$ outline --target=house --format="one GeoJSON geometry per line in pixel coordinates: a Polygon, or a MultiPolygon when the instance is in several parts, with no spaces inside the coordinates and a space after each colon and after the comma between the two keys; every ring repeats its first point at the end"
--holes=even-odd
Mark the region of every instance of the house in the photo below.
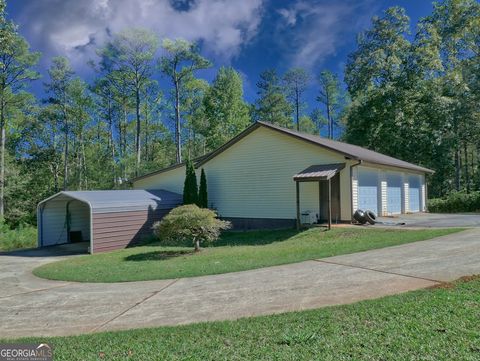
{"type": "MultiPolygon", "coordinates": [[[[404,213],[425,211],[427,197],[425,175],[434,171],[357,146],[291,130],[263,122],[256,122],[220,148],[196,160],[195,165],[198,173],[202,167],[206,171],[210,207],[217,210],[220,217],[230,220],[237,229],[291,227],[300,222],[303,215],[310,214],[321,221],[350,222],[354,211],[358,209],[371,210],[380,215],[392,215],[404,213]]],[[[133,189],[160,189],[182,194],[185,174],[185,164],[178,164],[137,178],[133,180],[133,189]]]]}
{"type": "MultiPolygon", "coordinates": [[[[217,210],[220,217],[232,221],[234,227],[243,229],[292,227],[299,224],[306,216],[310,221],[349,222],[355,209],[371,210],[381,215],[391,215],[403,213],[425,211],[426,189],[425,176],[431,170],[356,146],[290,130],[264,122],[256,122],[222,147],[194,161],[197,171],[204,167],[206,173],[210,207],[217,210]]],[[[89,253],[94,253],[123,248],[135,244],[150,234],[153,223],[159,220],[173,208],[181,204],[185,174],[185,164],[179,164],[133,179],[133,190],[81,191],[68,191],[60,192],[40,202],[37,209],[38,237],[38,247],[83,241],[87,241],[89,253]]]]}

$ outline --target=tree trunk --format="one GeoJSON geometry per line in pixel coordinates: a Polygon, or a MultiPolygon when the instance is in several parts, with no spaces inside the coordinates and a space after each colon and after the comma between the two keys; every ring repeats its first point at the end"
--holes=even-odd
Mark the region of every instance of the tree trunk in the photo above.
{"type": "Polygon", "coordinates": [[[328,90],[327,90],[325,94],[326,94],[326,102],[327,120],[328,134],[328,138],[331,139],[333,138],[333,130],[331,117],[330,106],[330,102],[328,90]]]}
{"type": "Polygon", "coordinates": [[[456,191],[459,191],[460,189],[460,158],[458,146],[456,146],[455,149],[455,160],[454,158],[455,164],[455,187],[456,191]]]}
{"type": "Polygon", "coordinates": [[[139,167],[141,162],[141,135],[140,108],[140,90],[138,86],[137,85],[136,92],[136,164],[135,175],[138,176],[139,167]]]}
{"type": "Polygon", "coordinates": [[[176,120],[175,127],[175,131],[176,153],[176,160],[177,164],[182,162],[181,147],[181,141],[180,130],[181,132],[180,126],[181,128],[180,119],[180,105],[179,82],[176,78],[175,81],[175,116],[176,120]]]}
{"type": "Polygon", "coordinates": [[[195,252],[199,252],[200,250],[200,241],[198,239],[194,239],[194,242],[195,252]]]}
{"type": "Polygon", "coordinates": [[[465,179],[466,189],[467,193],[470,193],[470,182],[469,171],[468,166],[469,168],[468,159],[467,144],[468,143],[464,142],[464,163],[465,175],[465,179]]]}
{"type": "Polygon", "coordinates": [[[67,113],[64,104],[64,137],[65,141],[64,150],[64,174],[63,191],[67,190],[68,184],[68,163],[69,147],[68,136],[69,132],[68,125],[67,113]]]}
{"type": "Polygon", "coordinates": [[[296,91],[296,115],[297,131],[300,131],[299,114],[299,93],[297,88],[296,91]]]}
{"type": "Polygon", "coordinates": [[[144,160],[148,162],[150,160],[149,149],[149,122],[148,101],[146,101],[145,108],[145,126],[144,133],[145,131],[144,142],[144,160]]]}
{"type": "Polygon", "coordinates": [[[108,111],[109,133],[109,149],[111,153],[112,160],[111,169],[111,174],[114,188],[116,185],[115,162],[115,150],[114,131],[113,127],[114,129],[112,110],[112,106],[110,98],[108,101],[108,111]]]}
{"type": "Polygon", "coordinates": [[[5,153],[6,145],[5,147],[6,139],[6,132],[5,109],[5,101],[2,96],[0,108],[0,168],[0,221],[4,218],[5,211],[4,210],[5,178],[5,153]]]}

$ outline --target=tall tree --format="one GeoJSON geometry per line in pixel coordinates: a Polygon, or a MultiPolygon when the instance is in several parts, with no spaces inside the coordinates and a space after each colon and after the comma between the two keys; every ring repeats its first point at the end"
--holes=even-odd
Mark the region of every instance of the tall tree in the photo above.
{"type": "Polygon", "coordinates": [[[198,204],[198,191],[197,180],[194,166],[193,162],[189,159],[187,159],[186,166],[186,172],[184,184],[183,195],[183,204],[198,204]]]}
{"type": "Polygon", "coordinates": [[[309,75],[304,69],[300,68],[295,68],[290,70],[285,73],[283,79],[286,91],[287,96],[291,103],[295,112],[295,117],[297,130],[300,131],[300,113],[301,109],[304,104],[302,100],[303,95],[308,85],[309,79],[309,75]]]}
{"type": "Polygon", "coordinates": [[[53,105],[59,120],[62,124],[62,130],[64,137],[64,158],[63,181],[63,190],[68,189],[69,171],[69,143],[70,131],[69,104],[71,101],[68,89],[73,77],[74,73],[67,58],[63,57],[56,57],[52,59],[52,65],[48,71],[50,79],[50,82],[45,84],[47,92],[50,96],[48,101],[53,105]]]}
{"type": "Polygon", "coordinates": [[[104,64],[108,64],[111,76],[116,77],[120,77],[122,81],[115,79],[116,84],[121,83],[126,85],[134,99],[136,124],[135,131],[135,172],[137,175],[141,161],[141,112],[142,91],[153,72],[153,61],[158,48],[158,39],[156,35],[149,31],[141,29],[128,29],[114,36],[113,40],[98,52],[103,59],[104,64]]]}
{"type": "Polygon", "coordinates": [[[39,61],[40,54],[35,52],[31,52],[28,44],[23,37],[18,34],[16,26],[10,21],[6,19],[6,5],[5,0],[0,0],[0,219],[4,218],[5,210],[4,200],[5,190],[5,163],[6,141],[6,135],[8,123],[7,116],[7,109],[20,103],[23,97],[17,93],[22,91],[27,83],[39,77],[38,73],[31,68],[39,61]]]}
{"type": "Polygon", "coordinates": [[[198,206],[202,208],[208,208],[208,195],[207,182],[206,175],[203,167],[201,170],[200,184],[199,188],[198,201],[198,206]]]}
{"type": "Polygon", "coordinates": [[[185,123],[184,128],[187,145],[187,149],[186,153],[188,158],[192,159],[205,154],[207,150],[206,137],[209,130],[209,126],[205,114],[205,108],[204,101],[205,95],[210,87],[209,83],[205,80],[196,78],[193,75],[186,78],[183,82],[181,92],[181,98],[180,105],[183,110],[183,116],[185,123]]]}
{"type": "Polygon", "coordinates": [[[169,78],[172,83],[174,88],[175,128],[176,158],[177,163],[182,163],[181,126],[181,116],[180,103],[182,83],[187,77],[192,75],[197,70],[209,68],[211,65],[210,61],[200,55],[197,45],[182,39],[172,40],[168,39],[164,39],[162,45],[167,54],[160,59],[160,69],[169,78]]]}
{"type": "Polygon", "coordinates": [[[345,79],[352,101],[349,109],[348,122],[345,137],[347,141],[372,148],[381,152],[403,154],[402,139],[399,135],[401,129],[398,125],[402,123],[404,114],[400,108],[403,93],[399,91],[405,83],[405,72],[412,44],[406,38],[409,28],[409,19],[401,7],[388,8],[383,17],[373,17],[371,28],[359,35],[357,49],[349,55],[345,73],[345,79]]]}
{"type": "Polygon", "coordinates": [[[254,119],[268,122],[290,128],[292,127],[292,118],[291,116],[292,108],[287,100],[277,73],[273,68],[262,72],[260,75],[260,79],[257,85],[258,90],[257,91],[258,97],[254,111],[254,119]]]}
{"type": "Polygon", "coordinates": [[[325,70],[320,73],[318,77],[318,82],[320,87],[318,95],[316,99],[325,108],[325,112],[328,128],[328,136],[330,139],[334,139],[334,125],[341,109],[342,97],[342,90],[337,76],[328,70],[325,70]]]}
{"type": "Polygon", "coordinates": [[[246,128],[250,122],[250,118],[248,108],[243,98],[243,83],[240,74],[232,68],[221,67],[211,86],[208,90],[204,98],[205,116],[208,126],[206,137],[209,150],[215,149],[246,128]]]}

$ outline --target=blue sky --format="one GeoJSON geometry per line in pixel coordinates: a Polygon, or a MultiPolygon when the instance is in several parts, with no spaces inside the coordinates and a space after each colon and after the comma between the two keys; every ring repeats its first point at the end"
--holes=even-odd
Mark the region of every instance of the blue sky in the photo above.
{"type": "MultiPolygon", "coordinates": [[[[342,75],[347,55],[355,49],[356,34],[369,26],[372,16],[379,15],[389,7],[398,5],[405,8],[414,25],[418,19],[429,14],[433,8],[429,0],[356,0],[280,0],[232,0],[228,1],[208,0],[80,0],[7,0],[7,10],[33,48],[44,53],[39,68],[44,75],[52,56],[64,55],[69,57],[77,73],[88,80],[93,76],[86,62],[96,58],[94,49],[108,40],[109,34],[120,31],[127,27],[141,27],[151,29],[161,37],[179,37],[198,42],[202,47],[202,53],[214,62],[215,67],[210,70],[198,72],[197,76],[211,80],[219,66],[232,65],[243,74],[245,97],[250,102],[256,98],[256,84],[260,71],[269,68],[277,68],[280,73],[294,66],[305,67],[311,74],[312,82],[306,96],[308,114],[315,106],[315,75],[325,68],[342,75]]],[[[32,86],[33,91],[42,96],[42,79],[32,86]]],[[[166,87],[167,80],[159,78],[166,87]]]]}

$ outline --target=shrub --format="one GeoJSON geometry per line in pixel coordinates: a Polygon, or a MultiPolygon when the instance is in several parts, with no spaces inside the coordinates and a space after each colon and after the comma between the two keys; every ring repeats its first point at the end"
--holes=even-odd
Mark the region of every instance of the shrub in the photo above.
{"type": "Polygon", "coordinates": [[[199,191],[198,202],[198,206],[202,208],[208,208],[208,199],[207,184],[206,175],[204,170],[202,167],[201,173],[199,191]]]}
{"type": "Polygon", "coordinates": [[[468,193],[462,192],[455,192],[448,195],[447,197],[443,198],[432,199],[428,201],[428,211],[436,213],[445,213],[468,212],[480,212],[480,191],[468,193]]]}
{"type": "Polygon", "coordinates": [[[183,204],[197,204],[198,200],[198,193],[197,180],[195,171],[193,163],[191,160],[187,160],[186,165],[186,173],[183,192],[183,204]]]}
{"type": "Polygon", "coordinates": [[[0,250],[5,251],[24,248],[31,248],[37,246],[37,233],[36,228],[30,225],[20,225],[15,229],[10,229],[9,226],[0,220],[0,250]]]}
{"type": "Polygon", "coordinates": [[[153,227],[155,235],[161,240],[171,243],[175,243],[179,245],[186,241],[193,242],[196,251],[199,251],[201,243],[212,243],[218,239],[222,230],[228,229],[232,226],[230,222],[219,220],[214,211],[193,205],[184,205],[174,209],[159,222],[155,223],[153,227]]]}

